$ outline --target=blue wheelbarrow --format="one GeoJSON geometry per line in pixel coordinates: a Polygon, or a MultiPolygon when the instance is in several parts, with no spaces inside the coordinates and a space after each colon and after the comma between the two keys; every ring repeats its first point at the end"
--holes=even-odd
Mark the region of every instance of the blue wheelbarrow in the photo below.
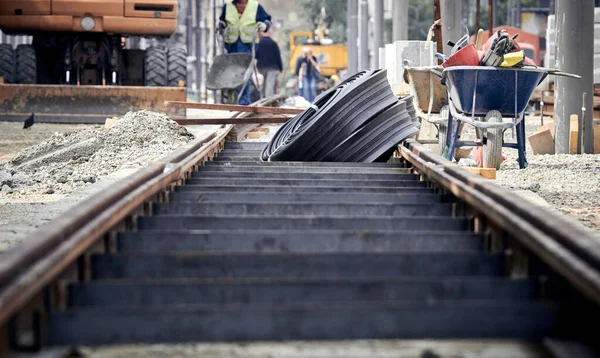
{"type": "Polygon", "coordinates": [[[518,149],[518,161],[521,169],[526,168],[527,164],[525,153],[526,141],[525,132],[524,111],[535,88],[548,74],[547,69],[533,68],[503,68],[480,66],[458,66],[445,68],[441,76],[447,87],[449,100],[449,112],[446,139],[448,151],[443,154],[451,161],[456,148],[463,146],[483,146],[483,166],[487,168],[494,168],[499,169],[502,155],[502,147],[518,149]],[[466,123],[474,126],[482,141],[459,141],[459,136],[462,123],[466,123]],[[517,143],[504,143],[504,130],[516,127],[517,143]]]}

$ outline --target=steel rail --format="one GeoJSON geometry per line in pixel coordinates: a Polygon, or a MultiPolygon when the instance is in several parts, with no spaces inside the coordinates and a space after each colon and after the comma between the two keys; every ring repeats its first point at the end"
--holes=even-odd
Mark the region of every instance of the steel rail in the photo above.
{"type": "MultiPolygon", "coordinates": [[[[62,222],[49,224],[38,231],[39,242],[44,245],[40,247],[34,246],[36,255],[19,255],[11,262],[22,271],[0,292],[0,327],[6,324],[10,318],[21,308],[25,306],[38,292],[53,281],[57,276],[110,230],[127,217],[138,207],[153,196],[184,176],[192,167],[200,162],[210,159],[222,145],[231,127],[221,128],[217,133],[203,136],[190,145],[175,152],[162,161],[152,164],[141,172],[116,184],[108,199],[104,192],[94,195],[61,216],[62,222]],[[93,208],[93,215],[79,208],[93,208]],[[99,201],[104,204],[95,209],[94,204],[99,201]],[[68,233],[59,231],[68,229],[68,233]],[[40,254],[47,255],[40,258],[40,254]]],[[[18,268],[7,267],[13,272],[18,268]]]]}
{"type": "MultiPolygon", "coordinates": [[[[223,126],[215,132],[204,135],[132,176],[117,183],[108,190],[92,196],[63,215],[57,220],[43,227],[35,234],[36,240],[9,251],[0,264],[0,329],[6,326],[11,318],[18,314],[47,288],[57,283],[62,274],[84,257],[109,233],[138,212],[148,202],[157,197],[175,183],[179,183],[200,165],[209,160],[221,149],[234,126],[223,126]]],[[[514,202],[507,199],[511,195],[509,191],[487,182],[434,154],[416,141],[407,140],[397,148],[401,157],[412,166],[414,171],[427,179],[436,187],[450,193],[474,212],[489,221],[490,227],[506,233],[514,242],[533,254],[590,300],[600,304],[600,266],[595,266],[600,259],[595,250],[582,251],[586,241],[593,242],[592,238],[567,219],[543,209],[524,202],[514,202]]]]}
{"type": "MultiPolygon", "coordinates": [[[[485,183],[475,175],[436,155],[431,155],[429,150],[416,141],[408,140],[399,148],[401,156],[414,166],[420,174],[433,181],[482,214],[497,227],[503,230],[551,267],[587,297],[595,302],[600,304],[600,271],[581,256],[579,252],[573,251],[562,242],[572,243],[584,240],[594,242],[593,238],[567,220],[547,210],[534,206],[533,204],[507,200],[512,195],[509,191],[491,183],[485,183]],[[543,219],[550,217],[558,221],[550,223],[543,219]],[[534,212],[541,212],[544,218],[539,215],[534,212]]],[[[588,256],[596,257],[591,252],[588,256]]]]}

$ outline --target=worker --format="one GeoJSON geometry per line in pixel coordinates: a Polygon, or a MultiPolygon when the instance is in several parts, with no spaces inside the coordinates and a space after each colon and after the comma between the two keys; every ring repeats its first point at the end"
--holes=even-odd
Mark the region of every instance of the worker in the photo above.
{"type": "MultiPolygon", "coordinates": [[[[263,32],[268,31],[271,25],[271,17],[257,0],[229,0],[223,5],[222,13],[219,19],[218,29],[224,32],[224,36],[225,48],[228,53],[252,53],[252,46],[259,42],[259,38],[254,36],[256,30],[263,32]]],[[[239,93],[241,89],[237,88],[239,97],[238,103],[241,105],[250,105],[250,80],[245,87],[243,93],[239,93]]]]}
{"type": "Polygon", "coordinates": [[[261,88],[261,91],[263,98],[270,97],[276,94],[277,90],[277,78],[279,74],[283,69],[279,45],[272,39],[272,29],[268,31],[260,33],[260,41],[258,45],[257,58],[257,68],[264,78],[263,84],[261,88]]]}
{"type": "Polygon", "coordinates": [[[320,75],[320,69],[317,63],[317,59],[312,53],[311,49],[305,46],[302,50],[303,55],[299,57],[296,62],[295,75],[298,76],[298,80],[302,85],[303,97],[308,101],[312,103],[316,96],[316,85],[317,79],[320,75]],[[303,72],[300,71],[300,70],[304,64],[305,68],[303,72]]]}

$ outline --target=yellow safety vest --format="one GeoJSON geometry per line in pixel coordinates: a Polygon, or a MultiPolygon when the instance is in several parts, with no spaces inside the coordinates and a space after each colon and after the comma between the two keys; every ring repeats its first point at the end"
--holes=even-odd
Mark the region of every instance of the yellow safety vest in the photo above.
{"type": "MultiPolygon", "coordinates": [[[[255,0],[249,0],[246,5],[246,7],[241,17],[238,14],[237,8],[232,1],[229,1],[226,6],[226,14],[225,18],[227,25],[224,40],[227,43],[236,43],[239,37],[243,43],[252,43],[253,36],[256,29],[256,18],[259,2],[255,0]]],[[[259,42],[258,35],[255,43],[259,42]]]]}

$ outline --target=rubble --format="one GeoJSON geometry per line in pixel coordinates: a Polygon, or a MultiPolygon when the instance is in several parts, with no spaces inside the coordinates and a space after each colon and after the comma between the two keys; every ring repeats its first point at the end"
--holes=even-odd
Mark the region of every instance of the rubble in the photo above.
{"type": "Polygon", "coordinates": [[[50,139],[19,152],[7,163],[0,166],[0,187],[5,194],[19,195],[36,194],[67,194],[80,187],[95,182],[111,173],[124,168],[142,168],[150,162],[162,158],[178,147],[193,139],[193,135],[188,132],[185,128],[170,120],[166,115],[147,111],[128,112],[124,117],[109,119],[113,124],[109,129],[85,129],[69,133],[54,133],[50,139]],[[10,189],[5,190],[4,185],[10,189]]]}

